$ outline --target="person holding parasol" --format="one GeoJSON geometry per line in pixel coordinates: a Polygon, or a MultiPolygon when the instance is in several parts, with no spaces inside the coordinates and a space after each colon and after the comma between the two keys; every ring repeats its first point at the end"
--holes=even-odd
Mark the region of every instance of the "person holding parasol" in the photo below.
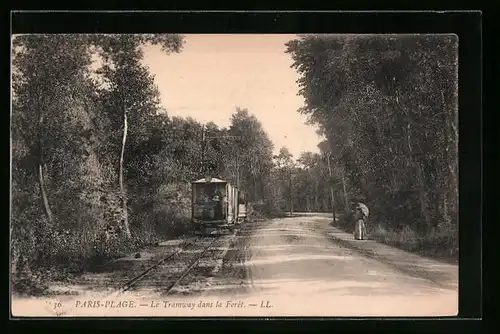
{"type": "Polygon", "coordinates": [[[367,233],[366,228],[367,219],[369,215],[369,210],[367,206],[363,203],[361,201],[356,204],[355,208],[354,217],[354,224],[355,222],[354,230],[353,235],[354,233],[354,239],[359,240],[365,240],[366,238],[367,233]]]}

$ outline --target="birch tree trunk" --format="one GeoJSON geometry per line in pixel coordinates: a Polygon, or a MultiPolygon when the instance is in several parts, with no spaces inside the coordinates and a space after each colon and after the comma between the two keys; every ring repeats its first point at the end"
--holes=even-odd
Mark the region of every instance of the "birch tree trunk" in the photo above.
{"type": "Polygon", "coordinates": [[[39,155],[38,172],[39,186],[41,195],[42,203],[44,210],[50,225],[53,225],[53,215],[49,203],[47,193],[45,187],[43,168],[44,163],[43,148],[42,139],[43,133],[42,129],[43,125],[43,114],[41,110],[39,110],[38,125],[38,145],[39,155]]]}
{"type": "Polygon", "coordinates": [[[123,122],[124,120],[123,132],[122,145],[120,158],[119,171],[119,180],[121,196],[123,215],[123,227],[127,236],[127,237],[131,237],[131,234],[129,226],[128,217],[128,212],[126,194],[124,184],[124,156],[128,127],[127,116],[127,112],[128,111],[124,110],[124,117],[123,122]]]}
{"type": "Polygon", "coordinates": [[[346,182],[343,168],[342,170],[342,174],[341,179],[342,177],[343,193],[344,199],[345,211],[346,213],[350,211],[349,204],[349,200],[346,187],[346,182]]]}
{"type": "Polygon", "coordinates": [[[335,204],[334,191],[332,183],[332,172],[330,158],[332,157],[329,155],[328,154],[327,159],[329,174],[329,179],[330,177],[329,184],[331,200],[331,206],[333,218],[333,222],[335,223],[336,211],[335,204]]]}
{"type": "Polygon", "coordinates": [[[46,215],[49,222],[49,224],[53,225],[53,215],[48,201],[48,197],[45,188],[44,180],[43,169],[42,163],[39,163],[38,174],[40,191],[44,209],[46,215]]]}
{"type": "MultiPolygon", "coordinates": [[[[458,205],[458,178],[457,171],[458,143],[458,129],[456,125],[458,122],[457,116],[455,110],[453,110],[452,115],[447,122],[446,130],[447,140],[446,154],[448,161],[447,165],[448,169],[448,176],[447,180],[448,182],[445,187],[448,189],[447,193],[443,201],[444,210],[443,211],[444,221],[451,222],[452,218],[450,214],[456,212],[458,205]],[[451,209],[451,213],[449,209],[451,209]]],[[[442,105],[445,105],[444,93],[441,92],[442,105]]],[[[456,92],[453,94],[454,98],[458,98],[456,92]]]]}
{"type": "Polygon", "coordinates": [[[427,206],[427,194],[425,188],[424,181],[420,164],[415,160],[413,156],[412,135],[411,119],[407,109],[403,107],[400,103],[398,96],[396,91],[396,103],[404,113],[407,119],[406,129],[407,149],[410,166],[414,167],[416,171],[419,195],[420,212],[425,221],[427,226],[430,224],[430,217],[429,212],[427,206]]]}

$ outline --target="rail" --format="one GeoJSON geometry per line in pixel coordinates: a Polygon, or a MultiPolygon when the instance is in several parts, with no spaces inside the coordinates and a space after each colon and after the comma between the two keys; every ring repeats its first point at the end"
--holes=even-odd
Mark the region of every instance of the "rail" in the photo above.
{"type": "MultiPolygon", "coordinates": [[[[171,259],[185,251],[192,245],[196,244],[204,238],[200,237],[192,241],[187,242],[182,245],[180,249],[168,255],[133,278],[128,281],[119,289],[118,296],[127,291],[137,284],[137,283],[146,278],[146,276],[161,265],[167,261],[171,259]]],[[[164,293],[167,294],[186,276],[205,255],[209,251],[216,241],[220,240],[220,236],[217,236],[203,250],[199,255],[197,255],[181,273],[176,279],[175,276],[169,278],[168,280],[174,281],[169,285],[164,293]]]]}

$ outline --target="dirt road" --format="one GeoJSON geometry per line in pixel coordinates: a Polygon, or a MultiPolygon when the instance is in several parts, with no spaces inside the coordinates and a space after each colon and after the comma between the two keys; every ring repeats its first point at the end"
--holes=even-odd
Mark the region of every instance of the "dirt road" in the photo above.
{"type": "Polygon", "coordinates": [[[171,274],[168,266],[164,266],[144,281],[156,283],[134,291],[129,291],[118,297],[110,287],[111,282],[119,282],[124,274],[135,272],[128,267],[134,262],[139,269],[143,267],[142,263],[151,257],[164,255],[173,240],[160,247],[153,248],[149,257],[146,251],[139,260],[132,256],[115,262],[129,264],[120,271],[109,266],[109,272],[87,274],[87,284],[82,283],[66,288],[74,294],[55,296],[51,298],[30,298],[13,300],[13,313],[17,315],[34,316],[130,316],[254,316],[263,317],[286,316],[360,317],[365,316],[383,317],[390,316],[452,316],[458,313],[458,267],[426,259],[371,241],[354,241],[351,234],[346,233],[332,227],[328,215],[311,215],[271,220],[259,223],[248,223],[237,236],[227,237],[228,243],[220,250],[221,266],[210,263],[200,265],[193,275],[178,287],[179,293],[172,295],[162,294],[162,278],[171,274]]]}
{"type": "MultiPolygon", "coordinates": [[[[394,267],[376,259],[366,257],[359,252],[344,246],[329,237],[329,232],[337,230],[329,226],[329,218],[310,215],[309,216],[272,220],[256,228],[246,251],[246,265],[252,285],[249,293],[254,295],[273,306],[266,311],[270,315],[349,316],[433,316],[456,315],[458,308],[458,294],[456,288],[443,288],[430,280],[403,272],[394,267]]],[[[394,255],[404,258],[407,253],[389,248],[394,255]]],[[[448,270],[453,270],[458,277],[458,268],[449,265],[448,270]]],[[[352,237],[344,234],[344,238],[352,237]]]]}

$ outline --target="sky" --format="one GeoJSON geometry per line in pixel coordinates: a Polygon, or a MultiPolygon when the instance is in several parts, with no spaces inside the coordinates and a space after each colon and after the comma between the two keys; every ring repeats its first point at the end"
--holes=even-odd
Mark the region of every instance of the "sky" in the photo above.
{"type": "Polygon", "coordinates": [[[321,140],[312,125],[305,125],[307,117],[296,112],[304,103],[303,98],[297,95],[298,89],[296,82],[298,75],[295,70],[291,68],[292,60],[289,54],[284,53],[286,43],[297,35],[226,35],[185,35],[185,43],[182,53],[166,55],[157,47],[146,47],[144,55],[144,63],[150,68],[160,92],[162,105],[170,116],[191,117],[201,122],[213,122],[220,126],[228,126],[231,116],[237,107],[245,108],[259,119],[275,146],[275,153],[283,146],[288,147],[291,153],[298,158],[301,152],[306,151],[318,152],[317,145],[321,140]]]}

